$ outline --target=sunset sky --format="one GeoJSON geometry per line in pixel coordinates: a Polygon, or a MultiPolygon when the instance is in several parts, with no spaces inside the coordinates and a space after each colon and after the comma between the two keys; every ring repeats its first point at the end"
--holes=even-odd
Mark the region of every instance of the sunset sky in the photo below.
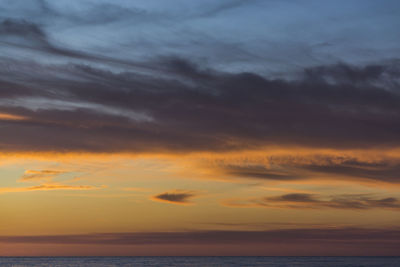
{"type": "Polygon", "coordinates": [[[34,0],[1,0],[0,6],[0,256],[26,255],[301,255],[400,255],[400,1],[394,0],[200,0],[34,0]]]}

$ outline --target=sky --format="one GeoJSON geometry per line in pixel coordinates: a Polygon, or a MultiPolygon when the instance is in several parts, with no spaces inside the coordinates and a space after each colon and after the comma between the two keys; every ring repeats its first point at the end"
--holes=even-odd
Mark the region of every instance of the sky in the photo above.
{"type": "Polygon", "coordinates": [[[331,1],[309,0],[170,0],[78,0],[0,0],[0,256],[238,255],[294,256],[301,255],[400,255],[400,34],[400,2],[395,0],[345,0],[331,1]]]}

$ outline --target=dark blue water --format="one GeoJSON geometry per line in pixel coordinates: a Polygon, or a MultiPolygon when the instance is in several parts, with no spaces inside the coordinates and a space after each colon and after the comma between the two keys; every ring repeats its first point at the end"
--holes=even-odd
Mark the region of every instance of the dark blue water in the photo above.
{"type": "Polygon", "coordinates": [[[258,266],[283,266],[312,267],[320,266],[327,267],[335,266],[346,267],[376,267],[380,266],[389,267],[400,267],[400,257],[20,257],[16,258],[12,257],[0,257],[0,266],[9,267],[41,266],[39,267],[58,266],[99,267],[112,266],[161,266],[166,267],[171,266],[194,267],[200,267],[243,266],[247,267],[258,266]]]}

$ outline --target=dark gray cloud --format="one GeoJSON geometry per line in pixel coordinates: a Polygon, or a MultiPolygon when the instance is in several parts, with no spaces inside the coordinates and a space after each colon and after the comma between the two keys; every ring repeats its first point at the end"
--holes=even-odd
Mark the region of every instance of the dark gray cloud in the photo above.
{"type": "Polygon", "coordinates": [[[152,199],[157,201],[161,201],[168,202],[176,204],[186,204],[191,202],[189,200],[195,196],[197,195],[192,192],[193,191],[183,191],[180,190],[172,192],[167,192],[157,195],[153,196],[152,199]]]}
{"type": "Polygon", "coordinates": [[[400,182],[400,165],[397,159],[386,158],[373,161],[364,160],[352,157],[319,155],[311,155],[313,156],[297,157],[285,156],[287,157],[272,156],[268,158],[269,165],[256,164],[257,162],[252,163],[247,162],[247,165],[239,164],[231,164],[221,163],[210,166],[225,175],[240,178],[248,178],[286,181],[293,180],[299,180],[309,178],[328,179],[332,177],[346,179],[359,179],[392,182],[400,182]]]}
{"type": "Polygon", "coordinates": [[[292,208],[301,209],[323,209],[327,208],[340,209],[353,209],[357,210],[376,209],[393,209],[397,210],[400,209],[400,200],[394,197],[390,197],[378,198],[368,194],[344,194],[340,195],[324,196],[316,194],[296,193],[291,193],[282,195],[249,200],[244,203],[227,203],[227,205],[256,205],[264,207],[292,208]]]}
{"type": "Polygon", "coordinates": [[[355,160],[346,160],[340,163],[320,164],[311,164],[302,166],[303,169],[315,172],[335,175],[342,176],[350,176],[354,177],[370,179],[388,181],[400,181],[400,165],[397,163],[383,161],[374,163],[362,162],[355,160]]]}
{"type": "MultiPolygon", "coordinates": [[[[158,76],[134,72],[113,72],[80,65],[66,65],[46,66],[15,61],[3,61],[0,72],[2,85],[0,107],[1,112],[29,117],[27,121],[1,122],[5,127],[0,136],[8,146],[2,150],[57,150],[72,151],[76,150],[109,151],[192,151],[245,149],[274,144],[285,146],[295,145],[312,147],[347,148],[395,147],[399,145],[400,130],[398,123],[400,116],[399,104],[400,99],[398,89],[381,84],[387,81],[397,85],[397,62],[380,65],[381,74],[374,73],[362,82],[348,82],[346,77],[331,81],[324,73],[317,79],[308,75],[298,81],[272,80],[250,73],[228,74],[197,66],[184,59],[163,59],[158,62],[148,62],[147,66],[155,65],[158,76]],[[35,136],[52,136],[44,139],[35,136]]],[[[365,67],[336,65],[330,68],[335,72],[342,68],[351,68],[352,72],[365,74],[365,67]]]]}
{"type": "Polygon", "coordinates": [[[23,20],[6,19],[0,23],[0,40],[3,45],[7,45],[13,47],[27,49],[34,49],[38,51],[46,52],[51,54],[70,57],[84,57],[84,54],[63,48],[59,48],[51,44],[48,40],[47,34],[43,31],[39,25],[23,20]]]}
{"type": "Polygon", "coordinates": [[[266,201],[279,202],[294,202],[307,203],[309,202],[314,203],[319,201],[314,198],[314,195],[310,194],[298,193],[291,193],[293,194],[280,195],[282,196],[275,197],[271,197],[265,198],[266,201]]]}
{"type": "Polygon", "coordinates": [[[230,176],[246,178],[264,179],[273,180],[279,180],[283,181],[288,180],[294,180],[304,178],[304,175],[297,172],[293,172],[288,169],[290,168],[282,168],[278,169],[268,168],[262,165],[248,165],[246,166],[230,164],[231,165],[223,165],[218,167],[218,170],[223,172],[225,174],[230,176]]]}

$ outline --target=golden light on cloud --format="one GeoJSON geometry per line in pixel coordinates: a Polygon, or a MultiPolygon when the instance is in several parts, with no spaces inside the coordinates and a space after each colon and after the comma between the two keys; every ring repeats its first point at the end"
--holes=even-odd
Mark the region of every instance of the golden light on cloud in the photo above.
{"type": "Polygon", "coordinates": [[[4,113],[0,113],[0,120],[4,120],[6,121],[8,120],[13,121],[26,120],[29,118],[22,116],[16,115],[4,113]]]}
{"type": "Polygon", "coordinates": [[[107,187],[105,185],[101,186],[81,185],[76,185],[54,184],[42,184],[40,185],[28,187],[0,187],[0,194],[3,193],[13,193],[24,192],[39,191],[43,191],[64,190],[79,190],[77,191],[86,190],[97,190],[102,189],[107,187]]]}

